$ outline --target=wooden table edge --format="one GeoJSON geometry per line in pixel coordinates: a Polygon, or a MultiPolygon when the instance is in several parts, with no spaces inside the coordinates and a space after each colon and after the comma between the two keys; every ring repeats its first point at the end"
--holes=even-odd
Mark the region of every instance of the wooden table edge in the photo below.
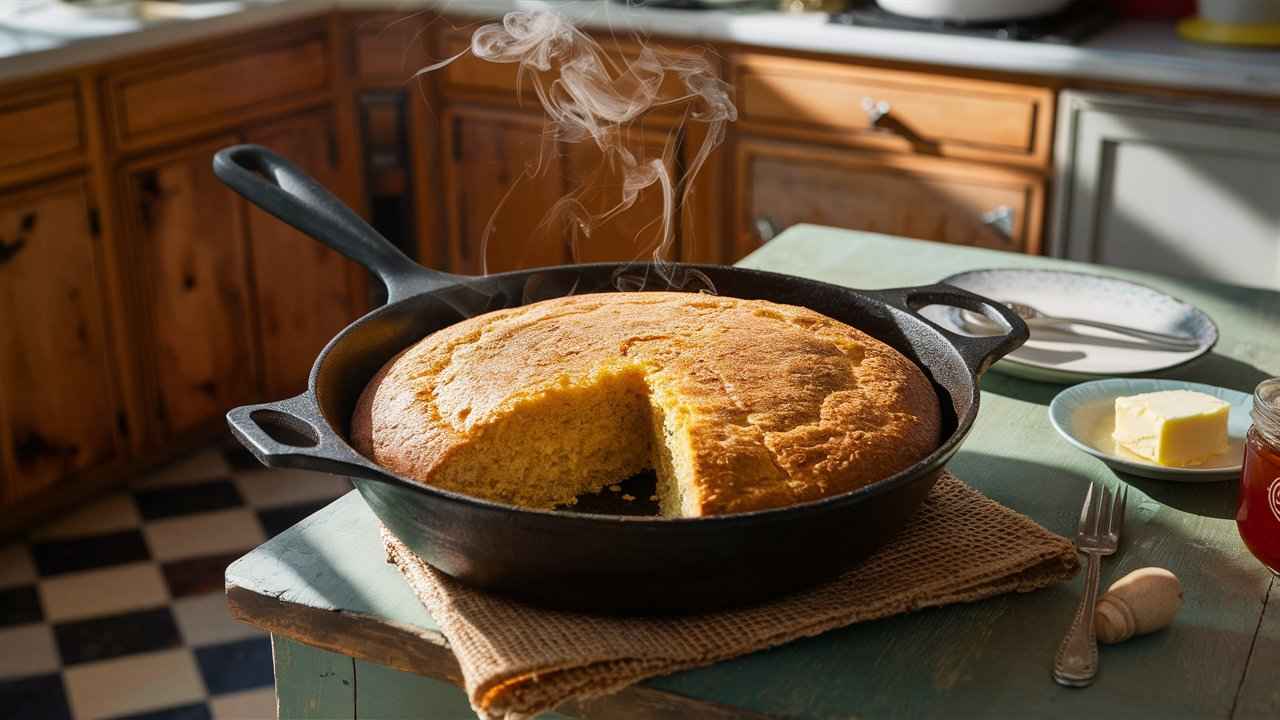
{"type": "MultiPolygon", "coordinates": [[[[445,681],[462,688],[462,671],[444,636],[438,632],[382,619],[362,613],[318,608],[289,602],[244,588],[228,581],[226,588],[227,603],[232,618],[270,633],[312,647],[405,672],[445,681]]],[[[556,710],[581,718],[618,718],[624,720],[670,719],[694,716],[714,720],[741,718],[748,720],[766,720],[769,716],[639,685],[634,685],[610,695],[567,702],[556,710]]]]}

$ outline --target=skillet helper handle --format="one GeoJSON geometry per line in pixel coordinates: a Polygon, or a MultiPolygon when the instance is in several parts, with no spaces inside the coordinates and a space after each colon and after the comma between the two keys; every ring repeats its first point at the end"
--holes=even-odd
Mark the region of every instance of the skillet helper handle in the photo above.
{"type": "Polygon", "coordinates": [[[939,283],[932,285],[870,291],[889,304],[913,315],[945,335],[958,350],[968,367],[977,375],[983,374],[994,362],[1021,346],[1029,337],[1029,330],[1024,320],[1003,304],[949,284],[939,283]],[[946,305],[977,312],[1007,328],[1006,332],[989,336],[973,336],[961,334],[938,324],[920,314],[919,309],[931,305],[946,305]]]}
{"type": "Polygon", "coordinates": [[[270,468],[298,468],[337,475],[385,481],[390,478],[378,466],[354,451],[329,430],[309,396],[304,394],[278,402],[237,407],[227,413],[226,419],[234,437],[261,462],[270,468]]]}
{"type": "Polygon", "coordinates": [[[213,161],[213,171],[218,178],[252,203],[279,219],[336,250],[374,272],[386,286],[390,304],[416,293],[433,289],[431,279],[438,279],[435,285],[446,286],[449,275],[424,269],[409,258],[318,182],[287,160],[262,146],[246,144],[228,147],[216,152],[213,161]]]}

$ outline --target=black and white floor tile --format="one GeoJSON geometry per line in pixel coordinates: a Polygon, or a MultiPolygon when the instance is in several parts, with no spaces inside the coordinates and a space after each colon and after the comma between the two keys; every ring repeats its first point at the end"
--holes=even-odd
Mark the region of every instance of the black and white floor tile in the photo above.
{"type": "Polygon", "coordinates": [[[297,471],[267,471],[241,450],[208,449],[142,478],[125,489],[31,533],[25,540],[0,547],[0,707],[5,717],[18,719],[67,720],[190,720],[274,718],[275,710],[270,644],[267,635],[231,619],[225,603],[223,573],[228,563],[351,489],[343,479],[297,471]]]}

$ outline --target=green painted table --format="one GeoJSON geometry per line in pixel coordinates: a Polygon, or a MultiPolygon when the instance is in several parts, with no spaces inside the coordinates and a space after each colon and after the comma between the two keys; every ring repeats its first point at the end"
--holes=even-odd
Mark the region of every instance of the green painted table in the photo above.
{"type": "MultiPolygon", "coordinates": [[[[1131,487],[1125,538],[1120,552],[1104,563],[1104,583],[1139,566],[1158,565],[1175,570],[1186,588],[1185,607],[1172,629],[1102,650],[1100,678],[1089,690],[1060,689],[1049,678],[1050,661],[1078,600],[1080,580],[1022,596],[936,609],[849,628],[715,665],[653,680],[614,696],[561,709],[573,716],[615,718],[769,716],[833,718],[868,717],[1027,717],[1280,718],[1280,585],[1244,550],[1233,521],[1236,483],[1200,485],[1170,484],[1124,476],[1131,487]]],[[[235,616],[273,633],[281,717],[471,717],[447,641],[392,567],[384,564],[374,518],[353,492],[234,563],[227,569],[228,600],[235,616]]],[[[1088,482],[1113,478],[1112,470],[1061,442],[1048,423],[1046,406],[1058,388],[989,373],[984,380],[981,416],[951,469],[981,491],[1062,534],[1070,535],[1088,482]]],[[[741,264],[867,288],[929,283],[957,271],[985,267],[1078,267],[1062,261],[803,226],[789,230],[741,264]]],[[[1199,305],[1219,323],[1223,337],[1213,355],[1172,375],[1248,391],[1263,377],[1280,375],[1280,293],[1088,267],[1092,271],[1137,279],[1199,305]]]]}

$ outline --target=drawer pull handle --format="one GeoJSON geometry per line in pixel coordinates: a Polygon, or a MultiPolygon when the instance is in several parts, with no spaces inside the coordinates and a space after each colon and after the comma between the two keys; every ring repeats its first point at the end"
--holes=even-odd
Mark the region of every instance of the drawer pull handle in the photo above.
{"type": "Polygon", "coordinates": [[[988,227],[994,230],[1007,238],[1011,237],[1013,232],[1014,226],[1015,213],[1012,208],[1006,205],[999,206],[982,214],[982,222],[988,227]]]}
{"type": "Polygon", "coordinates": [[[866,114],[871,128],[876,129],[884,129],[882,123],[887,117],[891,111],[892,107],[888,101],[882,100],[878,101],[870,97],[864,97],[861,104],[863,110],[866,114]]]}
{"type": "Polygon", "coordinates": [[[767,243],[776,237],[779,232],[778,227],[772,219],[766,216],[760,216],[754,219],[753,223],[756,234],[761,244],[767,243]]]}

